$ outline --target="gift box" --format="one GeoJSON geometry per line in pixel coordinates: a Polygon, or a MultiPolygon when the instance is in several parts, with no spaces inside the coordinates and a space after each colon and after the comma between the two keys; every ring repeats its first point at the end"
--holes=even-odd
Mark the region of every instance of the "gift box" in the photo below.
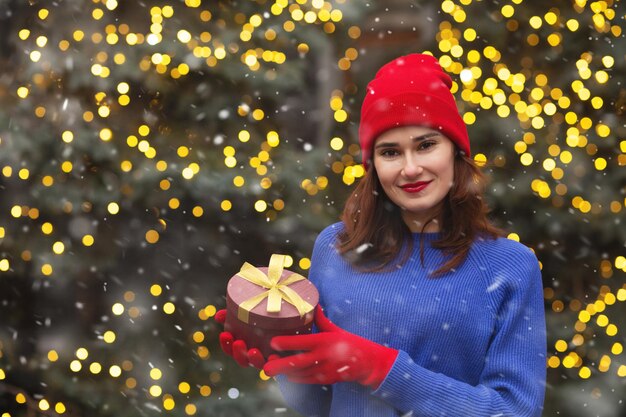
{"type": "Polygon", "coordinates": [[[284,269],[284,255],[273,254],[268,267],[255,267],[246,262],[238,273],[229,280],[227,287],[227,312],[224,331],[232,332],[234,339],[243,339],[249,349],[255,347],[261,351],[265,358],[276,352],[271,349],[270,342],[274,336],[304,334],[311,333],[314,315],[314,309],[319,300],[319,294],[314,285],[302,275],[284,269]]]}

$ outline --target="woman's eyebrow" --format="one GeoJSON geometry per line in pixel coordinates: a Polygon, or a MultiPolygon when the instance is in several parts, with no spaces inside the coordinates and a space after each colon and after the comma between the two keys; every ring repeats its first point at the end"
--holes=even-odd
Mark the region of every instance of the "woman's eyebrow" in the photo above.
{"type": "MultiPolygon", "coordinates": [[[[438,136],[440,134],[437,132],[430,132],[423,135],[418,136],[412,139],[413,142],[418,142],[434,136],[438,136]]],[[[398,146],[398,142],[381,142],[375,146],[375,149],[387,147],[393,147],[398,146]]]]}
{"type": "Polygon", "coordinates": [[[416,142],[424,140],[431,137],[438,136],[441,134],[437,132],[431,132],[420,136],[413,138],[413,142],[416,142]]]}

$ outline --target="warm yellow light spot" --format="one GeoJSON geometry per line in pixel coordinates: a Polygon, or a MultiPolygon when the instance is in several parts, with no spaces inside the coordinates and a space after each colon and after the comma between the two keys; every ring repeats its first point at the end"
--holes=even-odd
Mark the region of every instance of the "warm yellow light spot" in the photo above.
{"type": "Polygon", "coordinates": [[[58,241],[53,244],[52,249],[55,254],[61,254],[63,253],[65,249],[65,245],[60,241],[58,241]]]}
{"type": "Polygon", "coordinates": [[[179,146],[177,150],[177,155],[182,158],[184,158],[188,156],[189,154],[189,148],[185,146],[179,146]]]}
{"type": "Polygon", "coordinates": [[[109,374],[113,377],[116,378],[120,376],[122,372],[122,369],[117,365],[112,365],[109,370],[109,374]]]}
{"type": "Polygon", "coordinates": [[[111,202],[107,205],[107,209],[109,213],[114,215],[119,213],[120,207],[119,209],[119,205],[115,202],[111,202]]]}
{"type": "Polygon", "coordinates": [[[303,270],[307,270],[310,268],[311,264],[311,262],[309,258],[301,258],[298,264],[301,269],[303,270]]]}
{"type": "Polygon", "coordinates": [[[92,246],[94,243],[94,237],[91,235],[88,234],[83,236],[82,241],[83,245],[87,247],[92,246]]]}
{"type": "Polygon", "coordinates": [[[532,16],[529,20],[529,23],[533,29],[539,29],[542,25],[542,19],[538,16],[532,16]]]}
{"type": "Polygon", "coordinates": [[[210,355],[210,353],[207,347],[203,346],[199,346],[197,349],[198,356],[203,359],[207,359],[210,355]]]}
{"type": "Polygon", "coordinates": [[[516,233],[511,233],[506,237],[509,239],[519,242],[520,240],[520,238],[518,234],[516,233]]]}
{"type": "Polygon", "coordinates": [[[239,176],[234,177],[233,180],[233,184],[237,187],[241,187],[245,184],[245,180],[244,177],[237,175],[239,176]]]}
{"type": "Polygon", "coordinates": [[[596,320],[597,324],[601,327],[605,327],[609,324],[609,320],[607,316],[603,314],[602,314],[598,316],[596,320]]]}
{"type": "Polygon", "coordinates": [[[227,200],[223,200],[220,205],[221,209],[226,212],[231,210],[232,209],[232,205],[231,201],[227,200]]]}
{"type": "Polygon", "coordinates": [[[176,402],[174,402],[174,399],[170,397],[165,398],[165,395],[163,398],[163,408],[168,411],[169,411],[173,410],[176,405],[176,402]]]}
{"type": "Polygon", "coordinates": [[[112,305],[112,311],[114,315],[119,315],[123,314],[124,310],[124,306],[120,303],[116,303],[112,305]]]}
{"type": "Polygon", "coordinates": [[[225,165],[229,168],[233,168],[237,165],[237,161],[236,158],[229,156],[230,157],[226,157],[224,160],[225,165]]]}
{"type": "Polygon", "coordinates": [[[102,367],[98,362],[94,362],[90,364],[89,368],[90,372],[94,374],[98,374],[101,372],[102,368],[102,367]]]}
{"type": "Polygon", "coordinates": [[[37,36],[36,42],[37,46],[38,46],[41,48],[45,47],[45,44],[46,46],[48,40],[47,39],[45,36],[39,36],[38,38],[37,36]]]}
{"type": "Polygon", "coordinates": [[[525,153],[520,156],[520,160],[521,162],[524,166],[528,166],[532,164],[534,160],[533,155],[529,153],[525,153]]]}
{"type": "Polygon", "coordinates": [[[550,45],[554,47],[559,45],[561,43],[561,39],[562,37],[560,33],[553,33],[549,35],[548,34],[547,40],[550,45]]]}
{"type": "Polygon", "coordinates": [[[44,234],[48,235],[52,233],[53,229],[52,223],[46,222],[42,224],[41,229],[44,234]]]}
{"type": "Polygon", "coordinates": [[[543,161],[543,169],[549,172],[555,169],[556,165],[556,163],[554,159],[548,158],[543,161]]]}
{"type": "Polygon", "coordinates": [[[467,125],[471,125],[475,123],[476,119],[476,115],[472,112],[467,112],[463,114],[463,120],[467,125]]]}
{"type": "Polygon", "coordinates": [[[238,139],[242,142],[248,142],[250,139],[250,133],[246,130],[241,130],[238,135],[238,139]]]}
{"type": "Polygon", "coordinates": [[[156,230],[150,229],[152,230],[148,230],[145,235],[145,238],[147,242],[153,244],[159,241],[159,234],[156,230]]]}
{"type": "Polygon", "coordinates": [[[29,97],[28,96],[28,92],[29,94],[28,88],[24,87],[20,87],[17,89],[17,93],[18,97],[23,98],[29,97]]]}
{"type": "Polygon", "coordinates": [[[610,336],[615,336],[618,332],[618,327],[613,324],[611,324],[607,326],[606,330],[606,334],[610,336]]]}
{"type": "Polygon", "coordinates": [[[254,205],[255,210],[258,212],[264,212],[267,208],[267,204],[265,201],[261,200],[257,200],[254,205]]]}
{"type": "Polygon", "coordinates": [[[152,385],[149,389],[149,393],[154,397],[159,397],[162,393],[162,388],[158,385],[152,385]]]}
{"type": "Polygon", "coordinates": [[[280,139],[278,133],[275,131],[269,131],[266,136],[267,142],[270,146],[271,147],[276,147],[280,144],[280,139]]]}
{"type": "Polygon", "coordinates": [[[98,108],[98,113],[101,117],[105,118],[109,116],[110,112],[110,109],[106,106],[102,106],[98,108]]]}
{"type": "Polygon", "coordinates": [[[157,284],[153,284],[150,288],[150,291],[151,295],[156,296],[154,297],[161,295],[162,291],[162,287],[161,286],[157,284]]]}
{"type": "Polygon", "coordinates": [[[581,310],[583,311],[580,311],[578,316],[578,320],[584,323],[586,323],[590,320],[591,316],[590,313],[585,310],[581,310]]]}
{"type": "Polygon", "coordinates": [[[49,402],[45,399],[41,399],[38,404],[38,408],[39,406],[40,410],[45,411],[49,409],[50,407],[49,402]]]}
{"type": "Polygon", "coordinates": [[[594,165],[596,169],[596,170],[600,171],[604,170],[607,166],[607,162],[605,158],[598,158],[594,161],[594,165]]]}
{"type": "Polygon", "coordinates": [[[167,314],[173,314],[175,310],[175,306],[174,304],[170,302],[166,302],[163,306],[163,311],[167,314]]]}
{"type": "Polygon", "coordinates": [[[166,161],[161,161],[163,160],[156,162],[156,169],[161,172],[163,172],[167,169],[168,165],[166,161]]]}
{"type": "Polygon", "coordinates": [[[71,172],[73,168],[73,164],[69,161],[64,161],[61,165],[61,170],[66,173],[70,173],[71,172]]]}
{"type": "Polygon", "coordinates": [[[73,360],[70,364],[70,369],[74,372],[79,372],[82,368],[82,364],[77,360],[73,360]]]}
{"type": "Polygon", "coordinates": [[[204,209],[200,206],[195,206],[192,210],[192,215],[193,213],[194,217],[200,217],[203,215],[204,211],[204,209]]]}
{"type": "Polygon", "coordinates": [[[592,98],[591,103],[594,109],[598,109],[602,108],[603,104],[603,99],[600,97],[597,96],[592,98]]]}
{"type": "Polygon", "coordinates": [[[579,372],[579,376],[583,379],[588,379],[591,375],[591,370],[586,366],[584,366],[580,368],[579,372]]]}
{"type": "Polygon", "coordinates": [[[578,359],[578,355],[576,353],[572,352],[568,355],[568,356],[564,358],[562,362],[564,367],[567,368],[571,368],[575,366],[578,359]]]}
{"type": "Polygon", "coordinates": [[[52,274],[53,273],[53,269],[51,265],[46,263],[47,264],[42,265],[41,270],[42,274],[48,276],[52,274]]]}
{"type": "Polygon", "coordinates": [[[136,387],[137,383],[137,382],[135,379],[131,377],[126,380],[125,384],[128,388],[133,389],[136,387]]]}
{"type": "Polygon", "coordinates": [[[116,339],[116,335],[113,331],[109,330],[105,332],[103,336],[103,340],[107,343],[113,343],[116,339]]]}
{"type": "Polygon", "coordinates": [[[132,170],[132,164],[130,161],[126,160],[120,163],[120,169],[124,172],[128,172],[132,170]]]}
{"type": "Polygon", "coordinates": [[[150,131],[150,130],[149,126],[145,125],[141,125],[138,129],[138,133],[142,136],[144,137],[149,135],[150,131]]]}
{"type": "Polygon", "coordinates": [[[514,10],[513,6],[509,5],[506,5],[502,7],[501,12],[504,17],[509,18],[513,16],[515,10],[514,10]]]}
{"type": "Polygon", "coordinates": [[[50,350],[47,355],[48,360],[51,362],[56,362],[59,358],[58,353],[55,351],[57,350],[50,350]]]}
{"type": "Polygon", "coordinates": [[[69,131],[64,131],[62,134],[62,140],[66,143],[70,143],[73,141],[74,137],[73,132],[69,131]]]}
{"type": "Polygon", "coordinates": [[[158,380],[162,377],[162,373],[159,368],[154,368],[150,370],[150,377],[154,380],[158,380]]]}
{"type": "Polygon", "coordinates": [[[335,111],[334,116],[334,117],[336,121],[341,123],[346,121],[348,116],[346,111],[342,109],[335,111]]]}
{"type": "Polygon", "coordinates": [[[185,413],[188,415],[195,415],[197,411],[197,409],[195,405],[193,404],[187,404],[185,407],[185,413]]]}
{"type": "Polygon", "coordinates": [[[186,30],[182,29],[178,31],[177,36],[178,40],[183,43],[188,43],[192,38],[191,33],[186,30]]]}
{"type": "Polygon", "coordinates": [[[606,372],[609,370],[611,363],[611,358],[607,355],[603,355],[600,360],[600,362],[598,366],[598,370],[602,372],[606,372]]]}
{"type": "Polygon", "coordinates": [[[76,357],[80,360],[85,360],[88,356],[88,350],[82,347],[80,348],[78,348],[75,353],[76,357]]]}
{"type": "Polygon", "coordinates": [[[255,109],[252,113],[252,117],[256,120],[258,121],[262,120],[265,116],[265,114],[263,110],[259,109],[255,109]]]}
{"type": "Polygon", "coordinates": [[[178,387],[179,391],[183,394],[185,394],[189,393],[190,389],[190,385],[186,382],[182,381],[184,382],[179,383],[178,387]]]}
{"type": "Polygon", "coordinates": [[[58,402],[55,406],[55,410],[58,414],[62,414],[66,412],[66,408],[64,404],[62,402],[58,402]]]}
{"type": "Polygon", "coordinates": [[[18,37],[22,40],[27,40],[30,35],[30,30],[26,29],[21,29],[18,33],[18,37]]]}
{"type": "Polygon", "coordinates": [[[14,218],[18,218],[22,216],[22,207],[17,205],[16,205],[11,208],[11,214],[14,218]]]}
{"type": "Polygon", "coordinates": [[[101,140],[106,142],[111,140],[113,135],[111,130],[107,128],[105,128],[100,131],[100,135],[99,135],[101,140]]]}
{"type": "Polygon", "coordinates": [[[599,123],[600,124],[596,125],[596,132],[598,135],[599,136],[604,138],[609,136],[611,132],[611,129],[606,125],[599,123]]]}
{"type": "Polygon", "coordinates": [[[557,22],[558,18],[556,14],[553,12],[549,12],[544,15],[544,19],[548,24],[553,25],[557,22]]]}
{"type": "Polygon", "coordinates": [[[479,166],[483,166],[486,164],[487,160],[487,159],[486,155],[485,155],[481,153],[474,155],[474,159],[475,163],[479,166]]]}
{"type": "Polygon", "coordinates": [[[181,174],[182,174],[183,178],[187,179],[188,180],[193,178],[194,174],[193,170],[191,168],[187,167],[185,168],[184,168],[181,174]]]}
{"type": "Polygon", "coordinates": [[[548,366],[552,368],[557,368],[560,364],[560,359],[556,356],[551,356],[548,361],[548,366]]]}
{"type": "Polygon", "coordinates": [[[330,142],[330,145],[333,150],[337,151],[342,149],[344,145],[344,143],[342,139],[338,137],[334,137],[330,142]]]}
{"type": "Polygon", "coordinates": [[[205,338],[204,334],[200,331],[195,331],[192,337],[194,341],[194,342],[199,343],[203,342],[205,338]]]}

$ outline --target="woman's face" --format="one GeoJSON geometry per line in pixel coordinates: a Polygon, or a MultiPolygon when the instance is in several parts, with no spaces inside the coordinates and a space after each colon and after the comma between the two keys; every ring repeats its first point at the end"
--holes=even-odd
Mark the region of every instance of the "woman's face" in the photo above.
{"type": "MultiPolygon", "coordinates": [[[[445,136],[430,128],[419,126],[403,126],[386,131],[375,140],[373,152],[373,164],[383,190],[392,202],[402,208],[403,219],[411,231],[416,232],[421,231],[424,222],[430,218],[440,205],[452,186],[454,177],[454,167],[455,147],[453,142],[445,136]]],[[[431,223],[425,231],[431,232],[439,231],[439,225],[431,223]]]]}

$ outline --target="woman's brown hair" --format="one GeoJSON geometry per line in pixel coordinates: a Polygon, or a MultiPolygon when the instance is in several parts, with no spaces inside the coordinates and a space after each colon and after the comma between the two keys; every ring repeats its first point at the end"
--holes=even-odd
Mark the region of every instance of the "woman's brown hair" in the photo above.
{"type": "MultiPolygon", "coordinates": [[[[387,197],[381,186],[373,165],[371,163],[369,169],[347,200],[341,218],[345,228],[339,235],[338,251],[357,268],[364,271],[382,271],[403,252],[402,265],[412,253],[413,243],[410,230],[403,220],[400,208],[387,197]]],[[[473,240],[479,235],[495,238],[505,233],[491,224],[488,218],[489,209],[483,198],[486,179],[474,161],[462,152],[457,152],[454,162],[454,182],[438,211],[422,227],[422,233],[430,222],[440,221],[442,238],[432,242],[432,246],[443,250],[444,255],[449,259],[431,275],[436,276],[444,274],[459,266],[467,256],[473,240]]],[[[420,241],[420,258],[423,265],[423,241],[420,241]]]]}

